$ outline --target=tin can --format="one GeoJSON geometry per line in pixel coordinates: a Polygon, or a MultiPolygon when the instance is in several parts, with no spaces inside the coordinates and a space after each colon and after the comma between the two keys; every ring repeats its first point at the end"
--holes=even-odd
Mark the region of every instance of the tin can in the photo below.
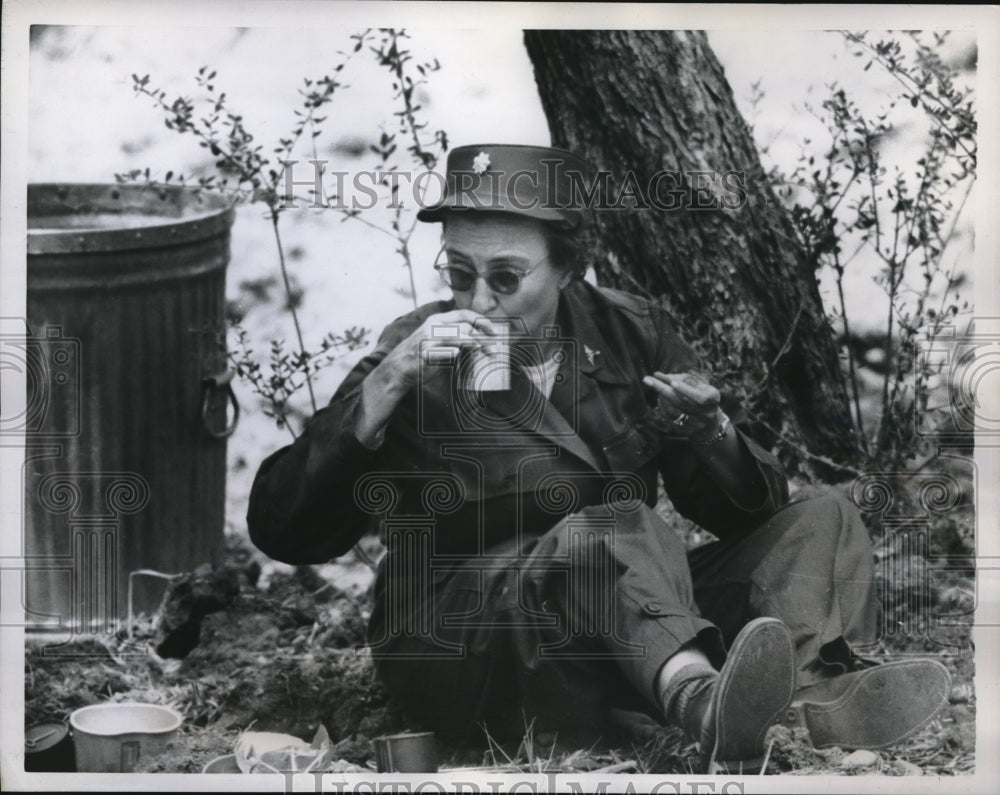
{"type": "Polygon", "coordinates": [[[460,385],[465,390],[473,392],[486,392],[505,391],[511,389],[511,362],[509,338],[510,332],[510,324],[494,320],[493,325],[496,334],[490,340],[492,352],[488,353],[479,349],[465,349],[464,365],[460,385]]]}
{"type": "Polygon", "coordinates": [[[438,766],[435,736],[433,732],[408,733],[378,737],[373,740],[378,773],[400,772],[405,773],[428,773],[437,772],[438,766]]]}
{"type": "Polygon", "coordinates": [[[61,721],[46,721],[29,726],[24,732],[24,744],[25,754],[24,769],[28,772],[75,772],[74,748],[67,724],[61,721]]]}

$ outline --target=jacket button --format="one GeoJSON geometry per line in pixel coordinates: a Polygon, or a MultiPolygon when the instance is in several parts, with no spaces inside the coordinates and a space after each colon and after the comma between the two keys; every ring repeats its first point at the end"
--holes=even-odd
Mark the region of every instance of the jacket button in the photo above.
{"type": "Polygon", "coordinates": [[[646,604],[646,610],[651,614],[660,614],[663,608],[661,604],[657,602],[651,602],[646,604]]]}

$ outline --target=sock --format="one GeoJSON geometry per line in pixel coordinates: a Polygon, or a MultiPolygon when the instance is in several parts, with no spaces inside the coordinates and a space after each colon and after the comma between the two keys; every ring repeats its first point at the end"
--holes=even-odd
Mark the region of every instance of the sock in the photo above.
{"type": "Polygon", "coordinates": [[[668,722],[682,728],[688,736],[694,739],[700,739],[703,719],[708,707],[713,687],[718,678],[718,672],[710,666],[703,663],[695,663],[681,668],[665,685],[659,694],[661,707],[668,722]]]}

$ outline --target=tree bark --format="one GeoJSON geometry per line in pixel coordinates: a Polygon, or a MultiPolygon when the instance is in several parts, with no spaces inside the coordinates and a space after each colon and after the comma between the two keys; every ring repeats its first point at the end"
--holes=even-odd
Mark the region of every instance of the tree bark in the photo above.
{"type": "MultiPolygon", "coordinates": [[[[595,269],[600,283],[659,299],[671,311],[680,332],[699,349],[717,381],[741,394],[763,437],[774,445],[779,433],[814,454],[845,462],[857,457],[850,410],[834,336],[823,309],[814,272],[797,243],[789,220],[767,181],[749,129],[736,107],[732,92],[703,31],[525,31],[525,40],[554,145],[570,149],[610,174],[604,208],[618,204],[627,209],[597,209],[590,214],[595,269]],[[678,176],[661,177],[658,190],[648,190],[654,174],[666,171],[678,176]]],[[[803,459],[786,444],[781,451],[786,463],[803,459]]]]}

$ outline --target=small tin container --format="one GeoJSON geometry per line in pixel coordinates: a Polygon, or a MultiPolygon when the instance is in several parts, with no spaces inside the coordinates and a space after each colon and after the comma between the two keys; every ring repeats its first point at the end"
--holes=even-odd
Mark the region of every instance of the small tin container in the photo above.
{"type": "Polygon", "coordinates": [[[381,773],[432,773],[438,771],[438,764],[435,737],[433,732],[406,733],[375,738],[373,742],[377,769],[381,773]]]}
{"type": "Polygon", "coordinates": [[[60,721],[48,721],[35,724],[25,729],[24,738],[25,759],[23,768],[28,772],[75,772],[74,748],[67,723],[60,721]]]}

